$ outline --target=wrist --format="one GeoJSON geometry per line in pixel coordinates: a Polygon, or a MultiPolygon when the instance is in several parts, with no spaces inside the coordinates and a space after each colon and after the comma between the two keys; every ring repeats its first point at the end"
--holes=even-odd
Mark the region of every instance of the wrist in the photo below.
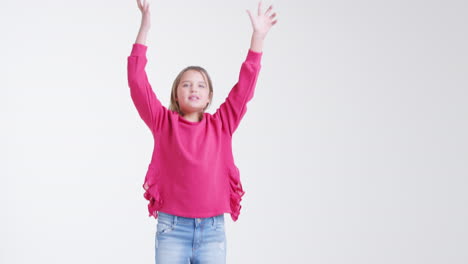
{"type": "Polygon", "coordinates": [[[264,40],[265,38],[265,34],[261,32],[255,31],[252,34],[252,38],[260,40],[264,40]]]}
{"type": "Polygon", "coordinates": [[[262,38],[258,36],[252,35],[250,49],[253,51],[258,52],[262,52],[263,46],[263,42],[264,44],[263,38],[262,38]]]}
{"type": "Polygon", "coordinates": [[[140,27],[140,32],[145,32],[145,33],[149,31],[150,27],[149,25],[142,23],[140,27]]]}
{"type": "Polygon", "coordinates": [[[150,28],[151,24],[150,20],[146,17],[142,17],[141,22],[140,29],[143,30],[148,31],[150,28]]]}

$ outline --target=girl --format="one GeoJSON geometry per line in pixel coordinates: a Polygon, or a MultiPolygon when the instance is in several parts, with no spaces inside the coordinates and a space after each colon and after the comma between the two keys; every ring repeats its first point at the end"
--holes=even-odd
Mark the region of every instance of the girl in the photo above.
{"type": "Polygon", "coordinates": [[[234,162],[231,143],[232,136],[246,112],[248,102],[252,99],[261,64],[263,42],[270,29],[276,22],[271,6],[263,13],[259,1],[257,15],[247,10],[253,29],[250,48],[240,70],[239,78],[226,99],[213,115],[205,112],[213,97],[213,88],[211,80],[206,70],[198,66],[190,66],[182,70],[175,79],[172,87],[171,100],[169,109],[163,106],[154,92],[149,82],[145,71],[147,46],[146,39],[150,26],[150,14],[149,3],[144,0],[136,0],[142,15],[141,26],[128,60],[127,69],[131,98],[140,116],[152,132],[154,140],[154,148],[143,186],[145,191],[144,196],[148,201],[149,216],[158,219],[155,238],[155,258],[157,264],[174,263],[225,263],[226,255],[226,239],[224,225],[224,213],[230,213],[232,220],[237,221],[241,208],[240,201],[244,194],[238,169],[234,162]]]}

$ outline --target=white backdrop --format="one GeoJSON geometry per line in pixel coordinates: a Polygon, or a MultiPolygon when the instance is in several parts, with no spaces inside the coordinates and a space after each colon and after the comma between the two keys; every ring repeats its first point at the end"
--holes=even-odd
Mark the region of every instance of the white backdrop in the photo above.
{"type": "MultiPolygon", "coordinates": [[[[329,264],[468,263],[468,138],[468,21],[466,1],[335,1],[264,1],[264,7],[273,4],[279,20],[266,38],[261,71],[254,96],[234,138],[234,155],[245,191],[239,220],[234,223],[226,213],[227,263],[325,263],[329,264]]],[[[157,220],[149,217],[141,185],[151,157],[153,138],[132,104],[126,77],[126,61],[140,26],[140,14],[135,1],[61,1],[3,1],[0,10],[1,48],[0,145],[0,263],[154,263],[154,235],[157,220]]],[[[148,40],[148,77],[162,103],[168,107],[172,81],[182,68],[189,65],[201,65],[207,69],[214,81],[214,100],[207,112],[214,113],[236,81],[250,44],[251,24],[245,9],[256,10],[257,1],[158,1],[152,0],[152,26],[148,40]]]]}

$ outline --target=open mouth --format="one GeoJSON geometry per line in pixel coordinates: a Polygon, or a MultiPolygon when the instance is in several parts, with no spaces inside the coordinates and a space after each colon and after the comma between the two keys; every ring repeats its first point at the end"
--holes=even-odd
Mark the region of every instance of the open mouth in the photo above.
{"type": "Polygon", "coordinates": [[[190,96],[189,99],[190,100],[192,101],[199,100],[199,97],[195,96],[190,96]]]}

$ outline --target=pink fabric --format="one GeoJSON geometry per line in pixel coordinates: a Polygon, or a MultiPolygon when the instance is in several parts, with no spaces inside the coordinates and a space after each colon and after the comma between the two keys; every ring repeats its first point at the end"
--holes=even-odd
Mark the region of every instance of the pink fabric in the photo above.
{"type": "Polygon", "coordinates": [[[237,221],[240,213],[242,197],[245,193],[241,184],[239,170],[235,164],[232,152],[232,136],[246,112],[248,102],[253,98],[255,86],[261,66],[262,52],[255,52],[249,49],[245,60],[242,64],[239,75],[238,81],[230,91],[227,98],[219,107],[214,114],[204,113],[201,122],[193,122],[185,119],[177,113],[163,106],[154,92],[149,82],[145,71],[147,46],[135,42],[128,60],[128,83],[132,100],[140,116],[152,132],[154,140],[154,147],[152,157],[148,167],[143,186],[145,190],[144,196],[149,202],[148,206],[149,216],[158,217],[158,211],[184,217],[199,218],[205,218],[229,212],[233,221],[237,221]]]}

